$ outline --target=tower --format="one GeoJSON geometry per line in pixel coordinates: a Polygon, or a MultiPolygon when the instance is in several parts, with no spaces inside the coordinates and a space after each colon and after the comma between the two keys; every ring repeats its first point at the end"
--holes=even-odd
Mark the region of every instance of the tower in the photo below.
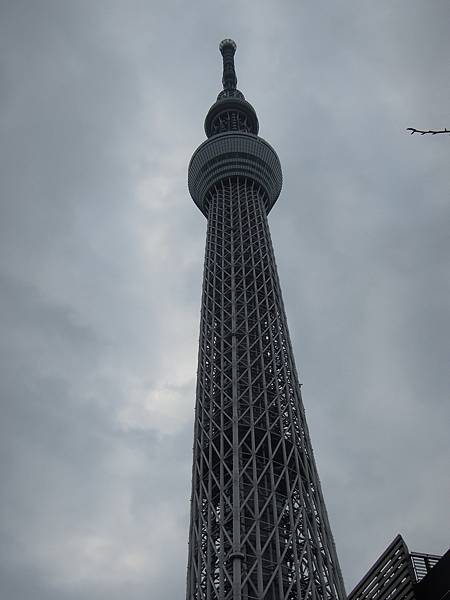
{"type": "Polygon", "coordinates": [[[238,89],[234,65],[235,43],[228,39],[222,41],[219,48],[223,58],[223,89],[205,118],[206,141],[195,151],[189,166],[188,182],[190,194],[208,220],[201,313],[193,458],[192,490],[187,583],[187,600],[345,600],[345,592],[315,464],[306,422],[269,231],[267,216],[280,194],[282,183],[281,166],[276,153],[268,143],[258,136],[258,121],[255,111],[238,89]]]}

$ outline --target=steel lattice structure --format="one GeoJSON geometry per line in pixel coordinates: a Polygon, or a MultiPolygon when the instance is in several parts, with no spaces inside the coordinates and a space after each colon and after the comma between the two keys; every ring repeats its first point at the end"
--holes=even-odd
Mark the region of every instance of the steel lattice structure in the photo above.
{"type": "Polygon", "coordinates": [[[280,193],[282,180],[280,163],[274,149],[258,136],[258,122],[255,111],[236,87],[237,82],[234,67],[235,43],[225,39],[220,46],[224,64],[223,89],[206,117],[205,128],[208,138],[194,153],[189,168],[189,188],[193,198],[208,220],[201,317],[194,447],[187,587],[187,600],[262,600],[345,599],[344,587],[323,499],[307,427],[270,236],[267,215],[280,193]]]}

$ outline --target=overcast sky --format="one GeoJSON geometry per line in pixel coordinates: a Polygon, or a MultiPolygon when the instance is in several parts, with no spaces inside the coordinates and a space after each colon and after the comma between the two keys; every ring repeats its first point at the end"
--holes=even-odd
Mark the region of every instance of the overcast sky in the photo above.
{"type": "Polygon", "coordinates": [[[0,129],[1,133],[0,300],[1,335],[0,428],[0,597],[9,600],[180,600],[185,592],[194,395],[201,284],[206,221],[188,195],[186,177],[189,158],[204,138],[203,120],[221,87],[220,39],[235,38],[238,85],[259,114],[261,136],[276,148],[283,166],[284,189],[269,219],[311,435],[345,581],[349,591],[399,531],[412,550],[442,554],[448,546],[449,450],[450,136],[410,136],[404,128],[449,128],[449,0],[235,1],[0,0],[0,129]]]}

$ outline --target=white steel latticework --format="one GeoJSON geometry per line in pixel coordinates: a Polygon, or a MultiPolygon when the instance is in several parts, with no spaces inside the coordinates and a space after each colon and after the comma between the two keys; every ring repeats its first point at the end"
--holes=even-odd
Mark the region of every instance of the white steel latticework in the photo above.
{"type": "MultiPolygon", "coordinates": [[[[208,220],[201,317],[187,589],[187,600],[344,600],[345,593],[309,438],[284,310],[267,220],[267,214],[281,189],[281,172],[276,155],[267,143],[257,137],[257,123],[241,93],[220,96],[206,127],[210,139],[201,146],[191,161],[189,177],[190,190],[208,220]],[[237,127],[217,134],[217,122],[232,123],[235,102],[243,102],[239,110],[247,113],[247,119],[235,120],[237,127]],[[219,111],[227,112],[227,119],[218,122],[219,111]],[[223,152],[215,152],[217,143],[222,144],[223,152]],[[245,130],[239,130],[239,122],[247,124],[245,130]]],[[[221,44],[225,81],[227,53],[233,46],[230,40],[221,44]]]]}

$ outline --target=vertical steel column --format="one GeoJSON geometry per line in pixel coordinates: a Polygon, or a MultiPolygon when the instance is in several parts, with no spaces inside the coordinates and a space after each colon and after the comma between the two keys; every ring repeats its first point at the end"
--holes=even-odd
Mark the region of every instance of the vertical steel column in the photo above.
{"type": "Polygon", "coordinates": [[[232,418],[233,440],[233,552],[230,558],[233,562],[233,600],[241,600],[242,597],[241,592],[242,588],[241,583],[241,526],[240,503],[240,467],[239,444],[239,409],[237,358],[237,350],[236,301],[236,290],[235,267],[234,253],[235,231],[235,225],[233,215],[233,187],[230,179],[227,186],[230,197],[229,205],[225,208],[230,211],[231,233],[230,231],[231,245],[231,316],[232,326],[231,330],[232,372],[232,418]]]}

